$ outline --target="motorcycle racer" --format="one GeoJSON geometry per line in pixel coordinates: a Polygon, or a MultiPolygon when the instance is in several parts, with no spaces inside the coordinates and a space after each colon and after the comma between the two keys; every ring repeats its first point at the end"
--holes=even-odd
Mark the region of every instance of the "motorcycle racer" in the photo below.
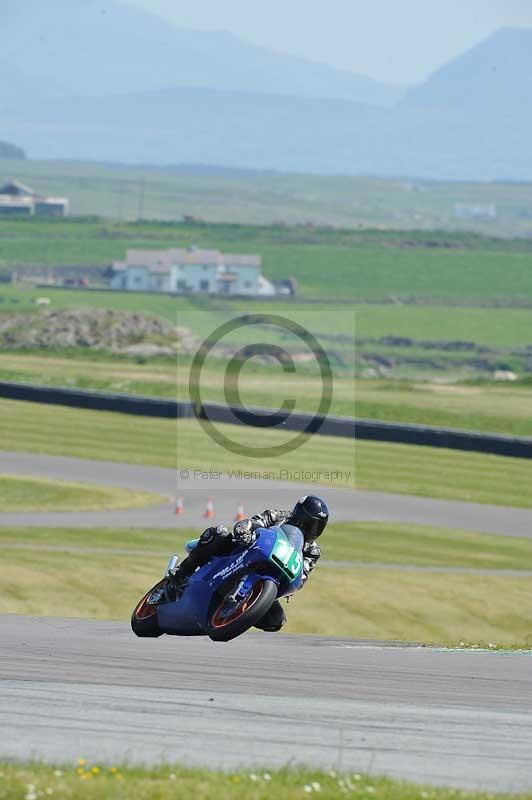
{"type": "MultiPolygon", "coordinates": [[[[291,511],[268,509],[261,513],[236,523],[231,531],[223,525],[209,527],[202,534],[196,546],[175,570],[173,577],[174,584],[177,589],[199,568],[215,557],[229,555],[236,546],[247,547],[253,544],[256,538],[256,530],[286,523],[299,529],[304,536],[303,559],[303,586],[320,557],[321,551],[317,541],[327,526],[329,515],[329,511],[326,502],[313,494],[300,498],[291,511]]],[[[286,622],[286,614],[277,599],[268,612],[255,626],[266,631],[279,631],[286,622]]]]}

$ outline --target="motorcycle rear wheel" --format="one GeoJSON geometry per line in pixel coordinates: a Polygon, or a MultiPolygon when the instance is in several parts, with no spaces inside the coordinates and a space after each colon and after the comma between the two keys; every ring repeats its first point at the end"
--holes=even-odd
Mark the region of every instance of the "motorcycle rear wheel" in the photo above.
{"type": "Polygon", "coordinates": [[[235,607],[234,613],[222,614],[227,604],[225,597],[220,604],[214,609],[207,627],[207,632],[212,641],[230,641],[243,633],[253,626],[268,612],[277,597],[278,587],[274,580],[262,579],[255,584],[247,598],[235,607]]]}
{"type": "Polygon", "coordinates": [[[157,615],[157,608],[158,604],[150,604],[149,600],[153,593],[164,585],[165,580],[163,579],[148,591],[136,606],[131,617],[131,626],[133,631],[138,637],[145,638],[157,638],[161,636],[163,632],[159,629],[157,615]]]}

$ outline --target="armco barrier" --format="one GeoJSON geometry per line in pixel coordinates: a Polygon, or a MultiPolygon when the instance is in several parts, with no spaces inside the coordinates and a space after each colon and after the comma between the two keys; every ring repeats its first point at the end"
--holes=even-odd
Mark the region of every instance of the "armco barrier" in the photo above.
{"type": "Polygon", "coordinates": [[[395,423],[391,423],[362,419],[357,419],[355,424],[357,440],[365,440],[426,446],[520,458],[532,458],[532,438],[520,438],[503,435],[453,429],[395,423]]]}
{"type": "MultiPolygon", "coordinates": [[[[213,422],[250,425],[254,427],[269,427],[272,422],[286,430],[303,430],[311,423],[309,431],[328,436],[442,448],[521,458],[532,458],[532,438],[522,438],[452,429],[329,416],[324,419],[308,414],[292,414],[287,417],[283,413],[261,408],[233,408],[206,402],[198,411],[198,415],[213,422]]],[[[191,403],[149,397],[104,393],[82,390],[39,386],[6,382],[0,382],[0,397],[26,401],[163,418],[189,418],[195,415],[191,403]]]]}
{"type": "Polygon", "coordinates": [[[324,417],[301,413],[285,414],[281,412],[263,408],[251,407],[244,408],[227,406],[213,403],[204,403],[201,410],[201,416],[214,422],[219,422],[231,424],[241,424],[253,427],[268,428],[274,425],[284,430],[297,431],[302,431],[308,428],[308,433],[318,433],[322,435],[350,438],[355,438],[356,421],[352,418],[330,416],[324,417]]]}
{"type": "Polygon", "coordinates": [[[193,411],[190,403],[177,404],[175,401],[141,396],[103,393],[83,390],[0,382],[0,396],[6,398],[47,404],[60,405],[78,408],[107,411],[162,418],[172,418],[192,416],[193,411]]]}

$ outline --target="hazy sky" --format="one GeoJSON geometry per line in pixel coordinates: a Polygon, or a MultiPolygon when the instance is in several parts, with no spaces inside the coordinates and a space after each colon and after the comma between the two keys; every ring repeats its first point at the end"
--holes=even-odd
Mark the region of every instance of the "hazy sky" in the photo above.
{"type": "Polygon", "coordinates": [[[228,30],[258,44],[324,62],[390,82],[409,83],[421,81],[433,70],[453,56],[468,48],[500,27],[532,27],[532,0],[126,0],[162,14],[184,28],[228,30]]]}

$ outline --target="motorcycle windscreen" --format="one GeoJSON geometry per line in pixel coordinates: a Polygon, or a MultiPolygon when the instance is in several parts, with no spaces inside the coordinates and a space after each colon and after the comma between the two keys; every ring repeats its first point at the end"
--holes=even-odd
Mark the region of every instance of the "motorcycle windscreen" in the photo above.
{"type": "Polygon", "coordinates": [[[282,524],[278,529],[282,535],[278,536],[271,553],[271,560],[279,566],[290,582],[297,581],[301,576],[303,564],[303,557],[302,552],[304,544],[304,539],[301,531],[297,528],[287,524],[282,524]]]}

